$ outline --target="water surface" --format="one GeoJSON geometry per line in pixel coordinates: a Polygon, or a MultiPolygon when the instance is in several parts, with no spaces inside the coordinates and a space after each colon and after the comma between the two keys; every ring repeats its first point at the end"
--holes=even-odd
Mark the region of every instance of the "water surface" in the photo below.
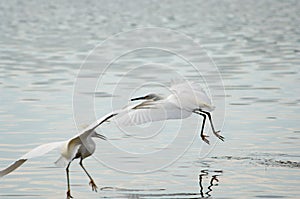
{"type": "MultiPolygon", "coordinates": [[[[62,2],[12,1],[0,3],[0,107],[0,167],[3,168],[29,150],[40,144],[69,138],[78,131],[74,123],[72,101],[73,87],[80,65],[91,49],[110,35],[135,28],[156,26],[170,28],[187,34],[198,42],[205,48],[220,70],[226,91],[226,113],[224,127],[217,107],[214,118],[226,139],[225,143],[218,143],[205,158],[201,152],[212,149],[196,138],[188,149],[175,163],[154,172],[131,174],[110,169],[93,158],[86,159],[85,164],[101,190],[94,194],[88,186],[88,180],[76,162],[71,168],[72,195],[76,198],[199,198],[203,197],[226,198],[299,198],[300,170],[299,88],[300,42],[299,18],[300,6],[298,1],[251,1],[243,2],[233,1],[128,1],[77,1],[72,3],[62,2]]],[[[54,167],[53,163],[57,157],[57,151],[43,157],[32,160],[10,175],[0,180],[0,198],[65,198],[65,169],[54,167]]],[[[97,116],[104,114],[109,110],[104,105],[114,99],[117,105],[122,106],[121,97],[128,93],[141,82],[158,82],[163,79],[170,80],[167,73],[155,65],[147,73],[136,70],[124,79],[125,83],[119,93],[111,90],[128,66],[140,63],[150,58],[166,63],[175,71],[180,71],[183,75],[192,79],[199,78],[194,72],[174,58],[148,51],[123,57],[106,76],[106,84],[96,90],[95,97],[97,116]]],[[[150,143],[143,148],[134,138],[125,136],[108,126],[101,131],[108,136],[120,147],[127,150],[156,150],[167,145],[172,133],[178,122],[170,121],[158,144],[150,143]]],[[[108,159],[112,157],[116,158],[119,154],[111,154],[105,149],[106,145],[97,140],[98,146],[96,153],[108,159]]],[[[129,156],[118,161],[141,168],[145,166],[143,162],[129,156]]],[[[190,126],[196,125],[199,119],[192,117],[184,121],[187,139],[190,126]]],[[[98,73],[100,60],[84,78],[89,78],[98,73]]],[[[102,52],[112,56],[120,48],[117,44],[110,47],[111,51],[102,52]]],[[[120,44],[137,42],[145,38],[131,38],[120,44]]],[[[191,50],[190,55],[196,58],[200,56],[191,50]]],[[[216,96],[221,100],[225,96],[216,96]]],[[[87,96],[92,93],[81,93],[87,96]]],[[[86,123],[90,122],[87,115],[86,123]]],[[[211,136],[212,142],[217,141],[211,136]]]]}

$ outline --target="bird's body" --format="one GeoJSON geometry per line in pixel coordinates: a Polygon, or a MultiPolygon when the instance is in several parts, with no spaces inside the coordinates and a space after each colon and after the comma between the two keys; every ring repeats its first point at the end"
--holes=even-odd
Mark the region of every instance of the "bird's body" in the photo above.
{"type": "Polygon", "coordinates": [[[219,139],[223,140],[224,138],[215,131],[212,121],[210,113],[212,111],[215,109],[210,99],[203,89],[197,84],[193,82],[183,81],[179,82],[173,82],[170,88],[171,94],[165,98],[162,97],[156,94],[151,93],[144,96],[131,99],[131,101],[144,100],[137,104],[126,107],[115,118],[115,120],[118,124],[127,126],[133,125],[137,125],[157,121],[173,119],[182,119],[186,118],[190,116],[194,113],[198,114],[204,117],[202,125],[201,133],[201,137],[206,143],[210,142],[205,138],[209,136],[203,135],[203,132],[206,116],[209,118],[213,132],[219,139]]]}
{"type": "MultiPolygon", "coordinates": [[[[58,166],[64,166],[75,158],[75,159],[79,157],[83,158],[83,159],[88,157],[93,154],[96,148],[96,145],[92,138],[97,136],[98,134],[93,130],[88,133],[85,133],[88,135],[80,135],[76,136],[69,140],[63,143],[64,144],[60,147],[60,151],[61,157],[54,163],[58,166]]],[[[101,139],[105,139],[104,135],[101,139]]]]}
{"type": "Polygon", "coordinates": [[[93,180],[82,164],[82,160],[92,155],[95,151],[96,145],[92,138],[106,139],[106,137],[100,134],[96,133],[95,129],[104,122],[116,115],[115,113],[110,113],[101,118],[91,125],[86,128],[79,134],[66,141],[57,142],[53,142],[41,145],[28,152],[7,168],[0,171],[0,178],[10,173],[19,167],[28,160],[37,157],[42,156],[51,151],[55,149],[60,149],[60,156],[55,163],[58,166],[66,166],[68,189],[67,194],[67,198],[72,198],[70,191],[69,174],[69,167],[71,163],[74,159],[80,158],[80,165],[83,169],[90,179],[90,183],[93,191],[97,191],[97,187],[93,180]]]}

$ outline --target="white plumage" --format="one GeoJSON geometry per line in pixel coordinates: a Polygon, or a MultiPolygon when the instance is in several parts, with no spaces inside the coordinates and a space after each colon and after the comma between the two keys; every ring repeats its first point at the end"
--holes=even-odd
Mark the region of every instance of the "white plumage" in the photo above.
{"type": "Polygon", "coordinates": [[[131,105],[124,108],[114,119],[117,124],[126,126],[137,125],[157,121],[173,119],[183,119],[189,117],[193,113],[203,116],[203,120],[201,132],[201,137],[206,143],[210,143],[209,142],[203,132],[206,116],[208,116],[213,132],[217,137],[223,141],[224,139],[220,134],[219,136],[219,131],[215,131],[210,114],[215,108],[212,103],[211,100],[206,93],[198,84],[194,82],[184,81],[173,81],[170,88],[171,94],[165,98],[162,97],[156,94],[151,93],[144,96],[131,99],[131,101],[140,100],[144,100],[137,104],[131,105]]]}
{"type": "Polygon", "coordinates": [[[59,166],[66,166],[67,163],[68,165],[66,169],[67,175],[68,185],[67,198],[72,198],[70,191],[69,176],[69,167],[71,163],[74,159],[80,158],[80,165],[84,170],[90,179],[90,183],[89,183],[92,187],[92,191],[97,191],[97,187],[93,180],[82,164],[83,159],[93,154],[95,150],[96,145],[92,138],[95,137],[106,140],[106,137],[100,134],[96,133],[95,129],[104,122],[116,115],[116,113],[110,113],[99,119],[94,123],[90,125],[86,128],[80,133],[72,138],[66,141],[56,142],[49,143],[41,145],[35,148],[24,155],[8,167],[0,171],[0,178],[10,173],[19,167],[28,160],[33,158],[42,156],[51,151],[55,149],[60,149],[61,156],[59,158],[55,163],[59,166]]]}

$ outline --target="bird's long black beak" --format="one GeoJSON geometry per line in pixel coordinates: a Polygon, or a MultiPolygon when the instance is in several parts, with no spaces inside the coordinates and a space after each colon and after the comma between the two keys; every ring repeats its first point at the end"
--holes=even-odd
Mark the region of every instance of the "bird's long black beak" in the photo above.
{"type": "Polygon", "coordinates": [[[146,99],[146,96],[141,96],[143,97],[132,98],[131,101],[142,100],[146,99]]]}
{"type": "Polygon", "coordinates": [[[101,134],[95,133],[95,137],[105,140],[107,140],[106,136],[105,136],[101,134]]]}

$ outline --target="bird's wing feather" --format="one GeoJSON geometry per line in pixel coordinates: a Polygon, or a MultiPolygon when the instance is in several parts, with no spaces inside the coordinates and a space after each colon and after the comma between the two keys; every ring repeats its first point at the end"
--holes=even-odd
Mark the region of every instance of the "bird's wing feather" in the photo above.
{"type": "Polygon", "coordinates": [[[68,157],[64,157],[67,158],[67,161],[70,161],[75,157],[78,150],[82,143],[83,142],[81,141],[86,139],[81,139],[80,136],[78,136],[70,140],[69,141],[67,147],[67,153],[68,157]]]}
{"type": "Polygon", "coordinates": [[[190,81],[186,81],[182,80],[180,81],[173,81],[171,84],[170,90],[174,92],[175,95],[179,97],[179,101],[185,106],[187,107],[191,105],[191,109],[200,108],[207,111],[211,111],[215,108],[212,104],[211,100],[207,94],[204,90],[198,83],[190,81]],[[194,107],[193,104],[193,98],[196,102],[196,104],[200,107],[194,107]],[[187,104],[184,103],[186,102],[187,104]]]}
{"type": "Polygon", "coordinates": [[[115,118],[115,122],[120,125],[125,126],[129,126],[142,124],[150,122],[159,121],[170,119],[177,119],[186,117],[187,112],[184,110],[179,109],[179,108],[172,103],[168,102],[163,101],[165,100],[161,100],[159,101],[147,101],[140,103],[137,105],[132,107],[131,109],[125,110],[117,116],[115,118]]]}
{"type": "Polygon", "coordinates": [[[16,161],[12,164],[6,168],[0,171],[0,177],[2,177],[10,173],[19,167],[28,160],[25,159],[20,159],[16,161]]]}
{"type": "Polygon", "coordinates": [[[45,144],[43,144],[33,149],[21,157],[20,159],[29,159],[45,155],[47,153],[55,149],[62,147],[65,142],[66,141],[62,141],[58,142],[54,142],[45,144]]]}
{"type": "Polygon", "coordinates": [[[68,161],[64,156],[61,156],[54,162],[57,167],[65,167],[67,165],[68,161]]]}
{"type": "Polygon", "coordinates": [[[195,82],[191,81],[186,81],[182,80],[180,81],[172,81],[171,84],[170,90],[175,92],[176,94],[180,94],[180,93],[189,91],[190,92],[198,92],[205,93],[205,92],[201,86],[195,82]]]}
{"type": "Polygon", "coordinates": [[[18,160],[16,161],[8,167],[0,171],[0,177],[2,177],[10,173],[19,167],[29,159],[36,157],[42,156],[51,151],[62,146],[65,142],[51,142],[53,143],[49,143],[41,145],[35,148],[24,155],[18,160]]]}
{"type": "Polygon", "coordinates": [[[81,142],[80,136],[86,136],[89,134],[96,128],[104,122],[108,120],[112,117],[116,115],[116,113],[110,113],[101,118],[91,125],[84,129],[81,133],[67,141],[58,142],[54,142],[41,145],[35,148],[24,155],[18,160],[8,167],[0,171],[0,177],[1,177],[8,174],[13,171],[19,167],[29,159],[45,155],[47,153],[57,148],[61,148],[67,143],[68,150],[71,150],[74,154],[69,155],[71,156],[75,156],[77,151],[80,146],[81,142]]]}
{"type": "Polygon", "coordinates": [[[112,112],[100,118],[95,122],[90,125],[83,130],[77,135],[72,138],[73,139],[75,139],[79,137],[85,137],[89,135],[91,133],[99,126],[113,117],[118,114],[118,111],[114,111],[116,112],[112,112]]]}
{"type": "Polygon", "coordinates": [[[81,139],[80,136],[77,136],[67,141],[61,149],[61,155],[59,159],[55,162],[56,166],[60,167],[64,167],[66,164],[67,163],[73,160],[76,156],[76,155],[84,140],[85,139],[81,139]]]}

